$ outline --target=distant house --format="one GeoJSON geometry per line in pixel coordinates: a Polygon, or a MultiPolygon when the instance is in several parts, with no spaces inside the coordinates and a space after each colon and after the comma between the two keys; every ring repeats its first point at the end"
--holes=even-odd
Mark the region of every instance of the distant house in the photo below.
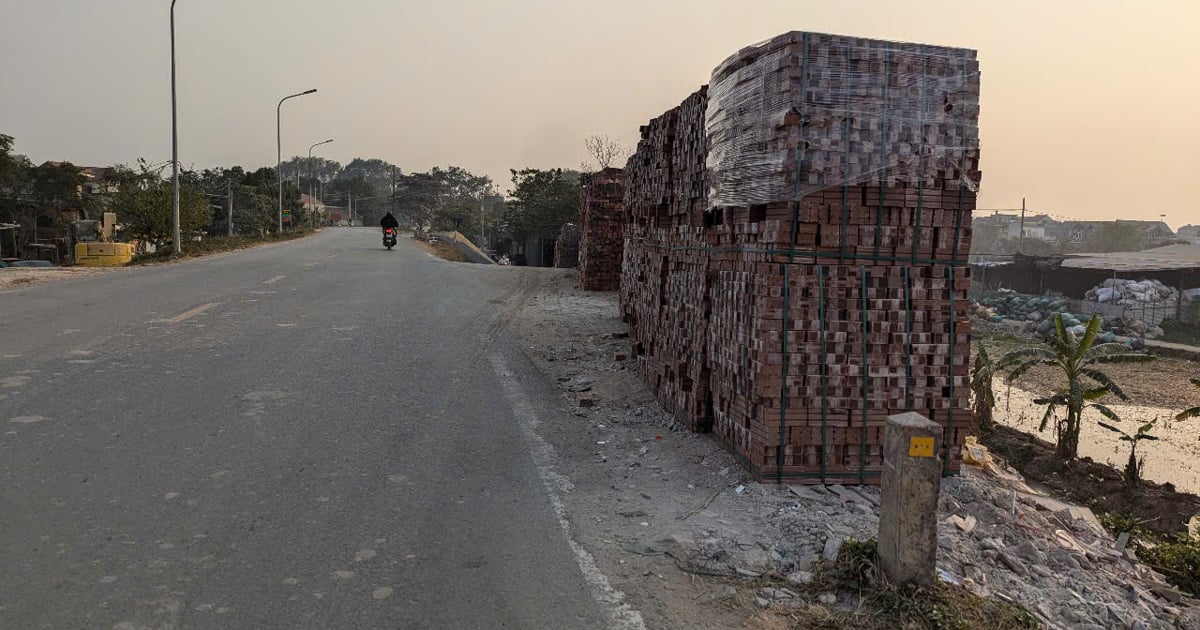
{"type": "Polygon", "coordinates": [[[82,187],[85,193],[96,195],[101,194],[113,194],[118,192],[119,188],[115,180],[109,178],[110,169],[106,167],[80,167],[81,174],[86,179],[82,187]]]}
{"type": "Polygon", "coordinates": [[[1145,237],[1147,247],[1153,247],[1162,245],[1174,239],[1175,235],[1174,231],[1164,221],[1122,220],[1117,220],[1117,224],[1134,224],[1145,237]]]}
{"type": "Polygon", "coordinates": [[[984,226],[993,226],[999,228],[1005,239],[1019,240],[1023,233],[1024,239],[1053,240],[1052,231],[1057,224],[1055,220],[1046,215],[1034,215],[1025,217],[1023,227],[1020,215],[1002,214],[996,214],[977,217],[972,224],[977,228],[984,226]]]}
{"type": "MultiPolygon", "coordinates": [[[[106,167],[82,166],[75,166],[79,171],[84,181],[78,188],[80,194],[85,193],[95,195],[116,193],[119,189],[117,183],[109,178],[110,168],[106,167]]],[[[59,167],[68,163],[59,161],[47,161],[42,164],[43,167],[59,167]]]]}
{"type": "Polygon", "coordinates": [[[1176,239],[1183,240],[1195,244],[1200,244],[1200,226],[1196,225],[1184,225],[1176,233],[1176,239]]]}
{"type": "Polygon", "coordinates": [[[328,210],[326,205],[318,198],[305,194],[301,194],[301,204],[305,211],[306,216],[310,217],[319,222],[324,223],[328,218],[328,210]]]}

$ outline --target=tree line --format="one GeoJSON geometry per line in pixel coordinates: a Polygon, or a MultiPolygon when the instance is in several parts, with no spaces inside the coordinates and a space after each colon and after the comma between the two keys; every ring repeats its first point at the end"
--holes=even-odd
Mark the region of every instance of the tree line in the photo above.
{"type": "MultiPolygon", "coordinates": [[[[290,226],[312,226],[330,221],[331,212],[318,213],[302,204],[302,194],[310,193],[330,210],[348,218],[350,210],[367,225],[373,225],[389,210],[418,229],[438,231],[456,229],[474,240],[483,235],[498,238],[556,237],[564,223],[578,222],[580,171],[568,169],[512,169],[510,191],[505,196],[490,178],[454,165],[407,173],[382,158],[356,158],[344,165],[326,158],[297,156],[281,164],[285,208],[290,212],[290,226]]],[[[39,226],[65,232],[72,218],[99,219],[104,211],[116,212],[125,237],[159,247],[169,244],[172,237],[172,191],[170,162],[151,164],[141,158],[133,166],[115,165],[104,168],[98,185],[79,167],[67,162],[37,165],[13,154],[14,137],[0,134],[0,221],[20,224],[28,241],[39,226]]],[[[180,231],[190,239],[227,232],[227,205],[232,200],[234,232],[263,238],[278,230],[278,184],[275,168],[227,167],[180,170],[180,231]]]]}

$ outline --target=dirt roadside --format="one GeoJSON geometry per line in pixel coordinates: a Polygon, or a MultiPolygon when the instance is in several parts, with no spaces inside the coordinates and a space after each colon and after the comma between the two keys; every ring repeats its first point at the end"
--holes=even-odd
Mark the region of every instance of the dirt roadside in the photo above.
{"type": "Polygon", "coordinates": [[[24,287],[44,283],[98,275],[108,273],[119,272],[121,268],[67,267],[37,268],[10,268],[0,268],[0,291],[24,287]]]}
{"type": "MultiPolygon", "coordinates": [[[[637,376],[632,360],[617,358],[629,352],[615,294],[579,291],[574,270],[527,270],[539,274],[539,287],[513,322],[532,361],[562,391],[562,407],[538,429],[559,453],[557,472],[569,479],[572,488],[563,497],[574,534],[595,558],[599,568],[651,628],[805,628],[816,619],[829,619],[823,627],[861,627],[847,620],[875,613],[853,592],[816,592],[810,588],[822,558],[835,557],[844,540],[873,538],[878,528],[878,489],[867,487],[793,487],[754,483],[711,437],[673,429],[670,419],[637,376]]],[[[1113,551],[1113,537],[1075,508],[1026,493],[1019,477],[998,468],[993,475],[972,473],[944,480],[939,515],[939,567],[948,579],[983,597],[1021,603],[1050,627],[1200,628],[1192,600],[1176,596],[1161,578],[1135,560],[1113,551]]]]}
{"type": "Polygon", "coordinates": [[[152,267],[182,264],[196,260],[216,258],[247,250],[280,246],[306,239],[318,234],[321,230],[315,230],[309,233],[293,238],[259,242],[226,250],[215,251],[186,256],[176,259],[156,260],[139,263],[135,265],[116,267],[95,267],[73,266],[30,268],[16,268],[12,267],[0,268],[0,291],[23,288],[32,285],[105,274],[120,273],[126,270],[138,267],[152,267]]]}

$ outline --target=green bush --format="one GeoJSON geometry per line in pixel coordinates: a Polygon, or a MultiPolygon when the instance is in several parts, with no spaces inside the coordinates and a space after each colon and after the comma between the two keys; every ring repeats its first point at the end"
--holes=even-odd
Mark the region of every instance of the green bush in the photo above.
{"type": "Polygon", "coordinates": [[[873,619],[879,627],[896,628],[919,628],[933,630],[969,630],[982,627],[1014,630],[1040,627],[1040,623],[1027,611],[1018,605],[978,597],[960,586],[938,583],[931,587],[894,584],[881,569],[876,539],[861,541],[850,539],[843,543],[836,561],[826,567],[822,579],[838,590],[857,592],[863,601],[872,604],[881,613],[873,619]]]}
{"type": "Polygon", "coordinates": [[[1172,584],[1195,595],[1200,595],[1200,541],[1187,537],[1181,537],[1173,541],[1151,546],[1141,546],[1138,551],[1138,556],[1149,565],[1165,575],[1172,584]]]}
{"type": "Polygon", "coordinates": [[[1168,539],[1164,539],[1143,528],[1131,517],[1125,514],[1111,512],[1102,515],[1100,520],[1103,526],[1116,534],[1127,532],[1131,534],[1130,540],[1140,560],[1166,576],[1171,584],[1194,595],[1200,596],[1200,541],[1185,534],[1168,539]]]}

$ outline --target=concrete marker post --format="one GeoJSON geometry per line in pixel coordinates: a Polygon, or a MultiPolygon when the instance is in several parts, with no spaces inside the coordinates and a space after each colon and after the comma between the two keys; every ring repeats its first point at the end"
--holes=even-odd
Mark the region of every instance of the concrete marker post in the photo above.
{"type": "Polygon", "coordinates": [[[910,412],[889,417],[885,428],[878,542],[878,550],[882,567],[891,579],[899,583],[933,584],[936,578],[937,538],[937,510],[943,464],[939,456],[942,427],[918,413],[910,412]]]}

